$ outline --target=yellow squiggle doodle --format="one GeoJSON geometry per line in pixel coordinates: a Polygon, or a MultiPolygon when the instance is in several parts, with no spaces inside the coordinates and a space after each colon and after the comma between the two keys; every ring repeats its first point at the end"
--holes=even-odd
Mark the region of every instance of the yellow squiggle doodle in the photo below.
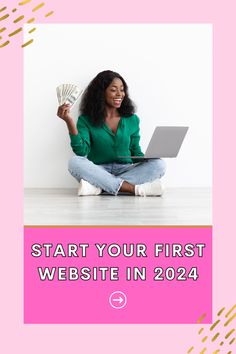
{"type": "Polygon", "coordinates": [[[234,305],[228,312],[225,316],[227,318],[230,314],[236,307],[236,305],[234,305]]]}
{"type": "Polygon", "coordinates": [[[215,333],[217,334],[212,338],[212,342],[214,342],[219,335],[221,333],[217,332],[219,333],[215,333]]]}
{"type": "Polygon", "coordinates": [[[7,14],[3,16],[0,18],[0,22],[1,21],[9,17],[9,14],[7,14]]]}
{"type": "Polygon", "coordinates": [[[191,353],[194,348],[193,346],[188,350],[187,354],[191,353]]]}
{"type": "Polygon", "coordinates": [[[200,335],[204,329],[203,327],[199,330],[198,334],[200,335]]]}
{"type": "Polygon", "coordinates": [[[1,33],[6,30],[6,27],[4,27],[0,29],[0,33],[1,33]]]}
{"type": "Polygon", "coordinates": [[[226,340],[235,330],[236,329],[233,329],[225,335],[226,340]]]}
{"type": "Polygon", "coordinates": [[[54,12],[55,11],[52,11],[48,12],[46,15],[45,13],[45,17],[47,17],[51,16],[54,12]]]}
{"type": "Polygon", "coordinates": [[[4,43],[0,45],[0,48],[2,48],[9,44],[10,42],[11,41],[8,41],[4,42],[4,43]]]}
{"type": "Polygon", "coordinates": [[[204,313],[197,321],[197,323],[201,323],[206,316],[206,313],[204,313]]]}
{"type": "Polygon", "coordinates": [[[234,338],[229,342],[230,346],[235,340],[235,338],[234,338]]]}
{"type": "Polygon", "coordinates": [[[22,20],[23,18],[24,20],[24,15],[23,15],[21,16],[20,16],[13,21],[15,23],[16,23],[22,20]]]}
{"type": "Polygon", "coordinates": [[[37,29],[35,27],[28,32],[29,33],[31,33],[35,31],[37,29]]]}
{"type": "Polygon", "coordinates": [[[219,316],[220,316],[225,309],[225,307],[224,307],[216,314],[219,316]]]}
{"type": "Polygon", "coordinates": [[[17,5],[21,5],[19,6],[24,5],[32,1],[33,0],[25,0],[21,2],[17,5]]]}
{"type": "Polygon", "coordinates": [[[32,18],[28,20],[27,23],[31,23],[35,21],[35,18],[32,18]]]}
{"type": "Polygon", "coordinates": [[[207,349],[206,347],[204,348],[203,349],[200,353],[200,354],[204,354],[207,349]]]}
{"type": "Polygon", "coordinates": [[[225,323],[224,326],[227,326],[231,321],[232,323],[232,320],[236,317],[236,313],[228,319],[225,323]]]}
{"type": "Polygon", "coordinates": [[[216,354],[220,352],[219,348],[218,350],[216,350],[212,353],[215,354],[216,354]]]}
{"type": "Polygon", "coordinates": [[[217,320],[217,322],[216,320],[214,324],[213,322],[213,324],[210,328],[211,331],[215,328],[220,321],[221,320],[217,320]]]}
{"type": "Polygon", "coordinates": [[[18,33],[22,31],[22,27],[20,28],[19,28],[13,32],[8,35],[9,37],[13,36],[18,33]]]}
{"type": "Polygon", "coordinates": [[[15,8],[11,10],[13,11],[11,12],[16,12],[18,10],[15,8]]]}
{"type": "Polygon", "coordinates": [[[36,6],[36,7],[32,9],[32,12],[35,12],[36,11],[45,5],[45,3],[42,3],[36,6]]]}
{"type": "Polygon", "coordinates": [[[7,9],[6,5],[5,7],[1,8],[0,11],[1,12],[7,9]]]}
{"type": "Polygon", "coordinates": [[[208,336],[205,336],[202,340],[203,343],[207,340],[208,336]]]}
{"type": "Polygon", "coordinates": [[[33,39],[29,40],[29,41],[25,43],[21,46],[22,48],[27,46],[33,42],[33,39]]]}

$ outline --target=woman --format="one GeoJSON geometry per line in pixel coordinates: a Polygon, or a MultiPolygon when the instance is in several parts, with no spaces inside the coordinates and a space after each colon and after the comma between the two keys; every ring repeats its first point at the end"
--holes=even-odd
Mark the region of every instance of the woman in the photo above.
{"type": "Polygon", "coordinates": [[[103,190],[111,194],[116,195],[120,192],[127,192],[133,195],[142,196],[161,196],[162,190],[160,179],[165,174],[165,165],[163,160],[159,159],[141,160],[134,160],[130,157],[123,158],[119,156],[143,156],[139,143],[140,138],[139,129],[139,118],[134,114],[135,110],[134,105],[129,97],[127,85],[125,81],[118,73],[108,70],[99,73],[91,82],[88,86],[83,95],[80,107],[81,114],[78,119],[76,126],[70,114],[70,108],[68,104],[64,104],[58,108],[57,115],[66,122],[68,128],[71,141],[71,146],[76,156],[72,157],[69,162],[69,172],[79,181],[78,195],[99,195],[103,190]]]}

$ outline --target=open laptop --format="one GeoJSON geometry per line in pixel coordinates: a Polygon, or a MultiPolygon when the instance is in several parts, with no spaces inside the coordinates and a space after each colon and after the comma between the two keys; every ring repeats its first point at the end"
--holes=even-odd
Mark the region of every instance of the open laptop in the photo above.
{"type": "Polygon", "coordinates": [[[156,127],[150,141],[144,156],[117,156],[120,158],[130,158],[135,159],[135,158],[139,159],[166,158],[172,158],[177,156],[186,134],[188,130],[188,127],[163,126],[162,126],[160,127],[156,127]]]}

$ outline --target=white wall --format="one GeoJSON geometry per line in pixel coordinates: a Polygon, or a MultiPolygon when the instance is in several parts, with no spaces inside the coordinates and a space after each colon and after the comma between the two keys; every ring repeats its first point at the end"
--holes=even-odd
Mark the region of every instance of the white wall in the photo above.
{"type": "MultiPolygon", "coordinates": [[[[37,25],[37,33],[33,44],[24,49],[24,107],[25,129],[25,187],[74,187],[78,183],[67,173],[67,161],[72,155],[65,123],[56,116],[57,107],[56,86],[62,83],[74,83],[84,89],[98,72],[109,69],[119,72],[128,83],[130,96],[137,105],[137,113],[141,120],[141,145],[145,151],[155,125],[188,125],[190,128],[178,157],[166,160],[168,168],[165,178],[165,186],[210,186],[212,165],[212,26],[207,24],[88,24],[61,25],[37,25]]],[[[78,113],[78,103],[71,113],[76,121],[78,113]]]]}

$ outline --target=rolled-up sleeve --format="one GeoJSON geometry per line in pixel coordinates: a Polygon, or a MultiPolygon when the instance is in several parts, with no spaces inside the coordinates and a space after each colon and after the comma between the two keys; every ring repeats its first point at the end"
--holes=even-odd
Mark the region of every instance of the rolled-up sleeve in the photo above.
{"type": "Polygon", "coordinates": [[[78,134],[76,135],[69,134],[71,142],[71,146],[74,153],[79,156],[86,156],[89,154],[90,150],[90,134],[89,129],[85,121],[82,117],[79,117],[77,123],[78,134]]]}

